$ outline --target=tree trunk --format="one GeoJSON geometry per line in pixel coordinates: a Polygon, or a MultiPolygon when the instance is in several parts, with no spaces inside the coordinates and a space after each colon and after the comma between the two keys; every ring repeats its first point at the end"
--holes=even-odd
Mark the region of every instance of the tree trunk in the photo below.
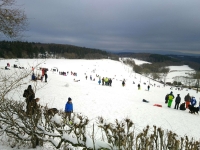
{"type": "Polygon", "coordinates": [[[36,146],[39,146],[39,140],[36,135],[34,135],[31,141],[32,145],[32,148],[36,148],[36,146]]]}

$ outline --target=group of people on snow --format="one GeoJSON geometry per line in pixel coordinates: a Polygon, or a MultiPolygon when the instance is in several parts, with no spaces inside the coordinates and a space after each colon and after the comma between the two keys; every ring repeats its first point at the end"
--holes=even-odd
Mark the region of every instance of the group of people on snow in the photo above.
{"type": "MultiPolygon", "coordinates": [[[[186,96],[185,94],[184,101],[185,102],[181,103],[181,99],[180,94],[177,94],[177,95],[176,99],[174,96],[172,90],[169,95],[168,93],[165,97],[165,104],[166,102],[169,108],[170,108],[172,104],[174,97],[175,99],[175,102],[174,109],[176,109],[180,108],[180,110],[185,110],[189,108],[189,104],[190,105],[194,107],[197,103],[197,102],[194,96],[190,96],[189,92],[186,96]],[[181,104],[179,108],[179,106],[180,102],[181,104]]],[[[200,109],[200,105],[199,103],[199,107],[200,109]]]]}
{"type": "MultiPolygon", "coordinates": [[[[7,63],[5,67],[5,70],[10,70],[10,63],[7,63]]],[[[26,69],[23,67],[21,67],[15,64],[14,63],[13,68],[26,69]]]]}
{"type": "MultiPolygon", "coordinates": [[[[100,78],[102,77],[96,74],[96,77],[98,77],[98,84],[101,85],[101,84],[104,85],[108,86],[112,86],[112,79],[107,77],[100,78]]],[[[90,75],[90,79],[91,81],[95,81],[95,78],[92,78],[92,75],[90,75]]],[[[86,75],[85,77],[87,81],[88,76],[86,75]]]]}
{"type": "Polygon", "coordinates": [[[31,78],[32,82],[33,81],[41,80],[42,83],[44,77],[45,81],[46,83],[47,81],[48,76],[47,73],[48,69],[46,68],[40,68],[41,72],[42,70],[42,75],[38,74],[37,77],[34,72],[34,68],[32,66],[32,70],[33,72],[31,78]]]}
{"type": "Polygon", "coordinates": [[[60,73],[59,71],[59,75],[67,76],[69,72],[67,71],[68,72],[62,71],[60,73]]]}
{"type": "Polygon", "coordinates": [[[77,76],[77,73],[76,72],[72,72],[71,70],[71,75],[76,76],[77,76]]]}
{"type": "MultiPolygon", "coordinates": [[[[139,91],[140,89],[141,91],[141,86],[139,82],[137,86],[139,91]]],[[[125,78],[122,82],[122,85],[124,88],[125,84],[125,78]]],[[[147,86],[147,91],[151,90],[150,89],[150,85],[147,86]]],[[[135,82],[133,80],[133,84],[135,84],[135,82]]],[[[146,86],[146,83],[145,84],[146,86]]]]}
{"type": "Polygon", "coordinates": [[[101,80],[102,80],[102,85],[111,86],[112,86],[112,79],[107,77],[104,78],[104,77],[101,79],[101,77],[99,77],[99,82],[98,80],[99,86],[101,84],[101,80]]]}
{"type": "MultiPolygon", "coordinates": [[[[30,116],[34,115],[37,111],[39,111],[40,106],[39,106],[38,102],[41,100],[39,98],[35,98],[35,92],[33,90],[31,85],[28,85],[27,89],[24,90],[23,97],[25,98],[26,106],[26,115],[30,116]]],[[[67,102],[65,106],[65,117],[69,119],[70,122],[71,119],[71,115],[73,112],[73,106],[72,99],[69,97],[67,102]]],[[[59,111],[55,108],[52,109],[56,109],[56,113],[57,112],[59,111]]],[[[49,110],[51,110],[50,108],[49,110]]]]}
{"type": "Polygon", "coordinates": [[[39,98],[35,98],[35,94],[33,90],[31,85],[28,85],[28,88],[24,90],[23,97],[25,97],[26,105],[26,113],[27,115],[31,115],[35,113],[35,111],[37,111],[39,107],[37,103],[38,103],[40,99],[39,98]]]}

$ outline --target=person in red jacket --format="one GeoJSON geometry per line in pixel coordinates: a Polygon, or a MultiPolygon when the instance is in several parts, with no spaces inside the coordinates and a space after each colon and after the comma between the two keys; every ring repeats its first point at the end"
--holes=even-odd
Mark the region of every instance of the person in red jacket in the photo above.
{"type": "Polygon", "coordinates": [[[43,77],[45,73],[45,69],[43,68],[42,68],[42,75],[43,77]]]}

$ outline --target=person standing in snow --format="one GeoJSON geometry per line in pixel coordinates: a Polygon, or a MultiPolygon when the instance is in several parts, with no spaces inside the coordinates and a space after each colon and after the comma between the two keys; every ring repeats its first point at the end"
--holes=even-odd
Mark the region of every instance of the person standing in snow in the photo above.
{"type": "Polygon", "coordinates": [[[125,80],[122,81],[122,85],[124,88],[125,84],[125,80]]]}
{"type": "Polygon", "coordinates": [[[45,82],[47,82],[47,78],[48,78],[47,72],[46,71],[44,75],[45,77],[45,82]]]}
{"type": "Polygon", "coordinates": [[[173,100],[174,98],[174,97],[172,90],[168,96],[168,107],[170,108],[173,100]]]}
{"type": "Polygon", "coordinates": [[[23,97],[27,98],[25,99],[27,106],[26,105],[26,110],[28,110],[28,106],[31,101],[35,98],[35,94],[33,90],[31,85],[28,85],[28,88],[24,90],[23,97]]]}
{"type": "Polygon", "coordinates": [[[69,96],[67,103],[66,102],[65,108],[66,118],[70,119],[69,120],[70,122],[71,118],[71,113],[73,113],[73,105],[72,100],[69,96]]]}
{"type": "Polygon", "coordinates": [[[112,79],[110,78],[108,82],[109,82],[109,86],[112,86],[112,79]]]}
{"type": "Polygon", "coordinates": [[[105,85],[108,85],[108,78],[106,78],[108,77],[104,78],[105,85]]]}
{"type": "Polygon", "coordinates": [[[191,98],[189,94],[189,92],[185,97],[184,99],[186,104],[186,108],[187,110],[189,103],[190,105],[190,100],[191,98]]]}
{"type": "Polygon", "coordinates": [[[32,67],[32,71],[34,72],[34,67],[32,67]]]}
{"type": "Polygon", "coordinates": [[[149,92],[150,87],[149,84],[147,87],[147,88],[149,92]]]}
{"type": "Polygon", "coordinates": [[[141,86],[140,88],[140,84],[138,84],[138,90],[140,90],[141,86]]]}
{"type": "Polygon", "coordinates": [[[102,85],[104,85],[104,76],[102,79],[102,85]]]}
{"type": "Polygon", "coordinates": [[[101,83],[101,77],[99,76],[98,84],[100,85],[101,83]]]}
{"type": "Polygon", "coordinates": [[[181,99],[180,94],[178,94],[175,100],[175,105],[174,109],[177,109],[178,110],[179,105],[181,101],[181,99]]]}
{"type": "Polygon", "coordinates": [[[197,102],[195,98],[196,97],[192,97],[190,101],[191,105],[194,107],[195,106],[197,102]]]}
{"type": "Polygon", "coordinates": [[[169,95],[168,93],[165,97],[165,102],[167,105],[168,101],[168,95],[169,95]]]}
{"type": "Polygon", "coordinates": [[[37,78],[33,72],[31,78],[32,81],[36,81],[37,79],[37,78]]]}

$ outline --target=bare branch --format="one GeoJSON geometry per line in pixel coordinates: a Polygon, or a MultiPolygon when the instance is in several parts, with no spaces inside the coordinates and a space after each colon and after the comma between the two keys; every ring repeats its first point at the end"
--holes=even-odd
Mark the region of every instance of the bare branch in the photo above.
{"type": "Polygon", "coordinates": [[[21,9],[14,5],[16,4],[15,0],[0,0],[0,32],[4,35],[10,38],[15,38],[20,37],[22,32],[26,30],[28,24],[27,22],[27,18],[25,14],[24,15],[24,10],[21,9]]]}

